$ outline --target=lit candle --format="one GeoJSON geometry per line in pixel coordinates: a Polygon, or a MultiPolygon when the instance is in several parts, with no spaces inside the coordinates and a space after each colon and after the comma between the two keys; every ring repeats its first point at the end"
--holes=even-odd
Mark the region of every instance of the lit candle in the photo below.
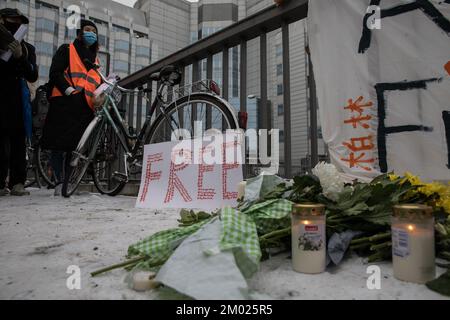
{"type": "Polygon", "coordinates": [[[142,292],[151,290],[157,288],[160,284],[153,279],[156,277],[156,274],[152,272],[142,271],[137,271],[133,276],[133,289],[136,291],[142,292]]]}
{"type": "Polygon", "coordinates": [[[434,219],[431,208],[423,205],[400,205],[394,207],[394,214],[392,220],[392,233],[393,263],[394,275],[396,279],[414,283],[423,284],[435,279],[436,274],[435,263],[435,244],[434,219]]]}
{"type": "Polygon", "coordinates": [[[294,206],[292,216],[292,261],[294,270],[301,273],[315,274],[324,272],[326,267],[326,233],[325,206],[320,204],[300,204],[294,206]]]}
{"type": "Polygon", "coordinates": [[[243,181],[239,183],[238,188],[238,200],[240,200],[244,198],[245,196],[245,191],[247,184],[247,182],[245,181],[243,181]]]}

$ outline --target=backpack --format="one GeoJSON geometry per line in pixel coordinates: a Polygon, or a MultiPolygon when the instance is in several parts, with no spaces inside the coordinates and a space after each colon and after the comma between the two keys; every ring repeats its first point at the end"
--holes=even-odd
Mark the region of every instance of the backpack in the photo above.
{"type": "Polygon", "coordinates": [[[41,86],[37,89],[35,98],[32,105],[33,113],[33,128],[38,129],[43,129],[49,108],[48,93],[48,89],[49,83],[41,86]]]}

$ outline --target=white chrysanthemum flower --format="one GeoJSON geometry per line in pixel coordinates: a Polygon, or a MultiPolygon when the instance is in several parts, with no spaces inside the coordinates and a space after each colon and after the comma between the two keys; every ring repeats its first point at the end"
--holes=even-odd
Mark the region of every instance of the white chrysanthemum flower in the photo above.
{"type": "Polygon", "coordinates": [[[344,179],[341,176],[339,172],[335,166],[324,162],[320,162],[312,171],[314,175],[318,177],[320,181],[323,190],[323,194],[328,198],[332,200],[337,201],[339,193],[343,191],[345,183],[344,179]]]}

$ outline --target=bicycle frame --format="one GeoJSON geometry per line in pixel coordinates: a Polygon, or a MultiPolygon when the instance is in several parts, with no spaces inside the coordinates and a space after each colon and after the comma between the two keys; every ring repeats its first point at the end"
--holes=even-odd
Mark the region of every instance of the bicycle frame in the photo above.
{"type": "MultiPolygon", "coordinates": [[[[120,142],[126,151],[128,157],[133,158],[147,137],[149,130],[148,130],[151,125],[151,120],[158,106],[162,113],[166,115],[165,110],[168,105],[162,101],[162,92],[167,85],[162,84],[158,90],[156,97],[151,106],[143,126],[138,135],[131,135],[126,127],[125,127],[123,119],[114,100],[110,95],[106,95],[107,98],[100,113],[100,116],[105,116],[107,120],[117,135],[119,136],[120,142]],[[131,146],[127,139],[135,140],[134,146],[131,146]],[[109,106],[112,111],[114,116],[118,120],[115,121],[109,110],[109,106]]],[[[179,125],[172,119],[177,126],[179,125]]]]}

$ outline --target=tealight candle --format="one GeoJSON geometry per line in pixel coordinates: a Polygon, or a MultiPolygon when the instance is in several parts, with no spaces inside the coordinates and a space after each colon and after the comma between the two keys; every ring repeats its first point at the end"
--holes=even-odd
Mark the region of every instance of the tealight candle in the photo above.
{"type": "Polygon", "coordinates": [[[394,277],[400,280],[414,283],[423,284],[435,279],[436,274],[435,261],[434,219],[431,208],[423,205],[399,205],[394,207],[394,212],[392,220],[392,240],[394,277]]]}
{"type": "Polygon", "coordinates": [[[245,191],[247,184],[247,182],[245,181],[243,181],[239,183],[238,188],[238,199],[240,200],[244,198],[245,196],[245,191]]]}
{"type": "Polygon", "coordinates": [[[160,284],[153,280],[156,276],[156,274],[152,272],[141,271],[137,272],[133,275],[133,289],[136,291],[142,292],[151,290],[157,288],[160,284]]]}
{"type": "Polygon", "coordinates": [[[294,206],[292,214],[292,262],[294,270],[301,273],[315,274],[324,272],[326,268],[326,233],[325,206],[320,204],[300,204],[294,206]]]}

